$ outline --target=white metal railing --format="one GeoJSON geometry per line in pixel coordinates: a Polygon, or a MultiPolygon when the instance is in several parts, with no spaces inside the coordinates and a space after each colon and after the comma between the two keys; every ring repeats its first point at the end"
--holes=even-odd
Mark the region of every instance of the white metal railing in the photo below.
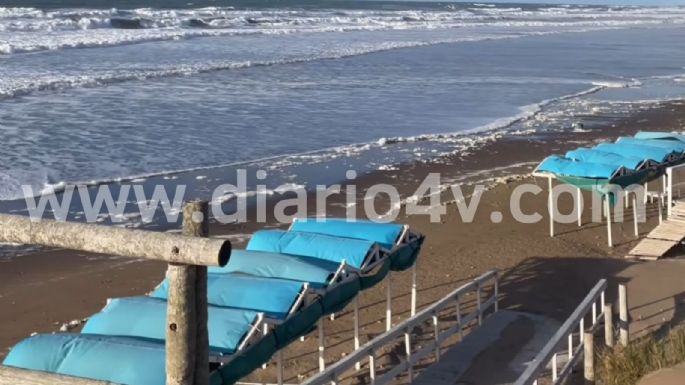
{"type": "Polygon", "coordinates": [[[591,323],[590,330],[594,332],[604,314],[605,304],[605,291],[607,287],[607,281],[602,278],[592,289],[571,315],[538,354],[513,385],[532,385],[537,383],[542,371],[551,363],[552,371],[552,384],[557,385],[563,383],[571,373],[574,366],[583,355],[584,343],[585,320],[587,315],[591,313],[591,323]],[[568,342],[568,359],[559,372],[558,366],[558,350],[566,338],[568,342]],[[574,330],[578,330],[578,337],[574,338],[574,330]],[[600,305],[600,311],[597,310],[598,301],[600,305]],[[578,341],[578,345],[574,345],[574,339],[578,341]]]}
{"type": "Polygon", "coordinates": [[[354,369],[356,363],[368,361],[369,385],[379,385],[386,384],[397,376],[406,371],[410,380],[413,379],[413,368],[420,360],[433,353],[439,361],[441,345],[449,338],[457,334],[463,336],[464,327],[476,319],[479,325],[483,322],[484,314],[492,306],[495,313],[498,309],[498,296],[499,292],[497,271],[492,270],[463,285],[438,301],[397,325],[389,331],[375,338],[364,345],[330,367],[305,381],[302,385],[319,385],[338,384],[344,373],[354,369]],[[403,338],[405,351],[405,356],[403,360],[380,375],[376,371],[376,354],[383,347],[395,342],[398,338],[403,338]],[[413,352],[412,345],[413,330],[425,323],[431,323],[433,338],[430,342],[422,345],[419,350],[413,352]],[[440,313],[453,305],[456,309],[456,325],[442,332],[440,328],[440,313]],[[476,292],[476,308],[469,314],[462,316],[461,311],[461,299],[472,292],[476,292]],[[483,287],[487,285],[492,281],[493,287],[492,294],[489,299],[483,299],[483,287]]]}

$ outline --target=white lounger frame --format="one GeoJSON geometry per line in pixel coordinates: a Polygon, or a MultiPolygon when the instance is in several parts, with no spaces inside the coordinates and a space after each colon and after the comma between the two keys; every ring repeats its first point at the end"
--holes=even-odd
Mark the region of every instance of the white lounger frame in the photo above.
{"type": "MultiPolygon", "coordinates": [[[[245,349],[257,335],[257,333],[261,328],[263,332],[262,335],[268,335],[269,325],[276,325],[281,322],[267,317],[264,315],[266,314],[259,312],[252,324],[251,328],[241,341],[236,353],[245,349]]],[[[310,284],[308,282],[304,282],[299,293],[288,312],[288,316],[286,319],[291,316],[301,307],[305,300],[306,296],[310,291],[309,288],[310,284]]],[[[227,364],[235,358],[235,353],[227,356],[218,355],[210,352],[210,363],[216,363],[227,364]]]]}

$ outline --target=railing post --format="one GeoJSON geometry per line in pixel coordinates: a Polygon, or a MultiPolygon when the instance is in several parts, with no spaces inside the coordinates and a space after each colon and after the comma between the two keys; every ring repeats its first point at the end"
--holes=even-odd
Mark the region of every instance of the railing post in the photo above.
{"type": "Polygon", "coordinates": [[[477,283],[476,296],[477,294],[477,302],[478,322],[478,326],[482,325],[483,320],[482,307],[481,288],[481,284],[479,280],[477,283]]]}
{"type": "Polygon", "coordinates": [[[629,341],[628,318],[627,288],[626,288],[625,284],[619,284],[619,311],[620,333],[620,342],[623,346],[627,346],[629,341]]]}
{"type": "Polygon", "coordinates": [[[611,304],[604,304],[604,316],[605,338],[605,342],[606,346],[610,347],[614,347],[614,340],[613,319],[612,308],[611,304]]]}
{"type": "Polygon", "coordinates": [[[375,362],[375,355],[374,357],[375,351],[371,350],[368,357],[369,359],[369,369],[370,385],[375,385],[376,381],[375,362]]]}
{"type": "Polygon", "coordinates": [[[435,354],[436,362],[441,360],[440,359],[440,338],[439,319],[437,314],[434,314],[432,317],[434,329],[434,340],[436,345],[435,350],[435,354]]]}
{"type": "Polygon", "coordinates": [[[494,299],[495,297],[494,306],[494,311],[498,313],[499,307],[499,277],[498,272],[495,272],[494,279],[494,299]]]}
{"type": "Polygon", "coordinates": [[[416,262],[412,267],[412,273],[411,296],[411,311],[410,313],[411,317],[415,316],[416,312],[417,302],[417,273],[416,262]]]}
{"type": "MultiPolygon", "coordinates": [[[[354,318],[353,323],[354,321],[354,351],[358,350],[360,346],[359,323],[359,295],[356,295],[353,301],[354,310],[353,313],[354,318]]],[[[361,366],[361,362],[355,362],[355,370],[360,370],[361,366]]]]}
{"type": "Polygon", "coordinates": [[[456,300],[456,320],[459,326],[459,335],[461,341],[464,337],[463,332],[463,327],[461,317],[461,298],[458,294],[456,300]]]}
{"type": "Polygon", "coordinates": [[[408,376],[409,382],[410,384],[413,380],[413,371],[412,356],[411,339],[410,330],[406,328],[405,333],[405,350],[408,369],[408,376]]]}
{"type": "Polygon", "coordinates": [[[386,332],[392,328],[392,304],[391,277],[391,273],[389,273],[387,278],[386,289],[386,332]]]}
{"type": "Polygon", "coordinates": [[[595,384],[594,358],[594,336],[592,332],[585,331],[584,334],[584,378],[586,384],[595,384]]]}
{"type": "MultiPolygon", "coordinates": [[[[207,266],[193,266],[196,270],[195,292],[196,330],[196,350],[194,382],[195,385],[209,385],[209,352],[208,319],[207,276],[207,266]]],[[[183,235],[201,237],[209,237],[209,221],[208,202],[204,201],[191,201],[184,204],[183,211],[183,235]]]]}

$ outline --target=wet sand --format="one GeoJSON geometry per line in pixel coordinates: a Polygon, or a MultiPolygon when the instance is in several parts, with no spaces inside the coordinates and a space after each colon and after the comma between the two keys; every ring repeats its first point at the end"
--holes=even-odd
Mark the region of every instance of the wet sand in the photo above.
{"type": "MultiPolygon", "coordinates": [[[[615,248],[611,249],[606,245],[606,227],[602,224],[588,224],[580,228],[574,224],[558,224],[556,237],[550,239],[546,214],[546,196],[523,195],[522,208],[525,213],[539,212],[545,219],[537,224],[519,224],[512,219],[508,209],[511,190],[520,183],[533,182],[544,188],[546,181],[514,176],[527,173],[545,156],[599,140],[608,140],[640,130],[681,130],[685,119],[685,108],[679,104],[668,104],[659,108],[642,112],[611,127],[594,129],[589,132],[552,133],[500,138],[467,155],[443,158],[433,162],[398,166],[397,170],[380,172],[360,177],[357,182],[360,193],[368,186],[381,182],[392,182],[406,196],[411,195],[421,180],[430,172],[441,172],[444,180],[488,181],[492,187],[483,195],[473,223],[463,223],[455,204],[447,204],[442,221],[432,224],[425,215],[400,215],[397,220],[427,235],[427,240],[418,263],[419,307],[429,304],[469,279],[491,269],[502,270],[502,307],[545,315],[560,320],[567,316],[596,281],[604,277],[619,277],[621,272],[639,263],[622,258],[635,243],[631,221],[614,225],[615,248]],[[503,212],[503,222],[491,222],[491,211],[503,212]]],[[[42,333],[58,331],[62,324],[85,318],[103,307],[107,298],[145,294],[163,278],[165,266],[160,263],[123,260],[58,250],[39,252],[0,263],[0,357],[4,356],[12,345],[34,332],[42,333]]],[[[361,295],[362,343],[383,331],[385,282],[361,295]]],[[[352,322],[348,309],[333,321],[325,320],[328,339],[327,362],[334,362],[352,349],[352,322]]],[[[286,350],[286,378],[288,382],[297,381],[298,376],[311,375],[316,369],[316,347],[309,337],[305,343],[296,342],[286,350]]],[[[410,272],[392,274],[394,322],[406,318],[409,310],[410,272]]],[[[221,236],[249,233],[264,225],[250,223],[238,225],[212,225],[212,234],[221,236]]],[[[255,380],[275,379],[272,366],[257,373],[250,377],[255,380]]],[[[639,227],[642,235],[656,224],[653,206],[649,221],[639,227]]],[[[345,209],[332,199],[329,214],[340,215],[345,209]]],[[[569,201],[561,200],[561,211],[570,209],[569,201]]],[[[589,223],[590,214],[588,210],[584,215],[584,222],[589,223]]],[[[448,202],[450,197],[443,195],[443,201],[448,202]]]]}

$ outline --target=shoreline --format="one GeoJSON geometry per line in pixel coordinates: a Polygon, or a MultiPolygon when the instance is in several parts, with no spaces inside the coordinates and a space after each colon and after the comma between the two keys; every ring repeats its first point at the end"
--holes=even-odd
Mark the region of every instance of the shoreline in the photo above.
{"type": "MultiPolygon", "coordinates": [[[[431,172],[437,172],[462,183],[491,180],[491,187],[483,196],[474,223],[465,223],[461,221],[454,205],[447,205],[447,213],[440,223],[430,223],[425,216],[401,214],[397,222],[410,224],[414,229],[427,235],[427,241],[419,262],[419,304],[424,305],[441,296],[456,283],[492,268],[507,270],[519,268],[529,260],[545,260],[556,265],[564,265],[568,271],[561,274],[578,274],[571,261],[589,259],[600,265],[633,264],[622,258],[634,241],[631,223],[616,224],[616,248],[609,250],[603,237],[605,230],[602,226],[589,225],[580,230],[574,225],[558,225],[558,237],[549,238],[546,221],[530,225],[517,224],[506,215],[503,222],[495,225],[490,221],[488,208],[501,207],[514,185],[531,179],[519,176],[530,173],[531,168],[545,156],[563,151],[569,147],[643,130],[671,130],[681,127],[685,121],[685,108],[682,103],[672,103],[634,115],[616,127],[611,126],[582,133],[554,133],[500,138],[484,145],[472,153],[440,159],[436,161],[398,166],[396,170],[380,171],[356,179],[360,194],[375,183],[394,183],[405,197],[413,192],[418,181],[431,172]],[[471,175],[460,180],[459,175],[471,175]]],[[[44,333],[55,332],[64,324],[80,320],[100,310],[108,297],[141,295],[151,290],[164,277],[164,263],[134,261],[74,253],[63,250],[43,250],[0,262],[0,308],[10,310],[0,313],[0,323],[3,327],[0,337],[0,359],[17,342],[35,332],[44,333]]],[[[537,304],[531,297],[520,304],[524,309],[560,319],[574,305],[577,297],[584,294],[583,282],[589,282],[589,278],[583,278],[562,301],[566,305],[550,310],[546,299],[537,304]]],[[[266,225],[253,223],[221,225],[214,223],[211,227],[211,235],[224,237],[239,234],[249,234],[266,225]]],[[[399,273],[393,283],[401,294],[395,299],[396,315],[402,317],[408,309],[408,275],[399,273]]],[[[362,317],[375,317],[385,291],[380,288],[364,295],[362,317]]],[[[545,199],[528,199],[523,202],[525,209],[545,210],[545,199]]],[[[336,216],[346,209],[334,200],[329,202],[329,214],[336,216]]],[[[310,353],[306,342],[293,348],[305,357],[310,353]]],[[[306,360],[301,358],[292,362],[290,371],[299,371],[306,360]]],[[[372,323],[364,332],[368,339],[378,332],[372,323]]],[[[640,228],[642,233],[655,224],[654,216],[640,228]]],[[[345,320],[331,325],[332,330],[345,330],[345,320]]],[[[267,370],[254,375],[259,378],[270,375],[267,370]]],[[[239,249],[244,243],[244,238],[233,243],[239,249]]],[[[598,275],[603,269],[598,269],[592,276],[598,275]]],[[[384,202],[377,202],[380,211],[384,202]]]]}

